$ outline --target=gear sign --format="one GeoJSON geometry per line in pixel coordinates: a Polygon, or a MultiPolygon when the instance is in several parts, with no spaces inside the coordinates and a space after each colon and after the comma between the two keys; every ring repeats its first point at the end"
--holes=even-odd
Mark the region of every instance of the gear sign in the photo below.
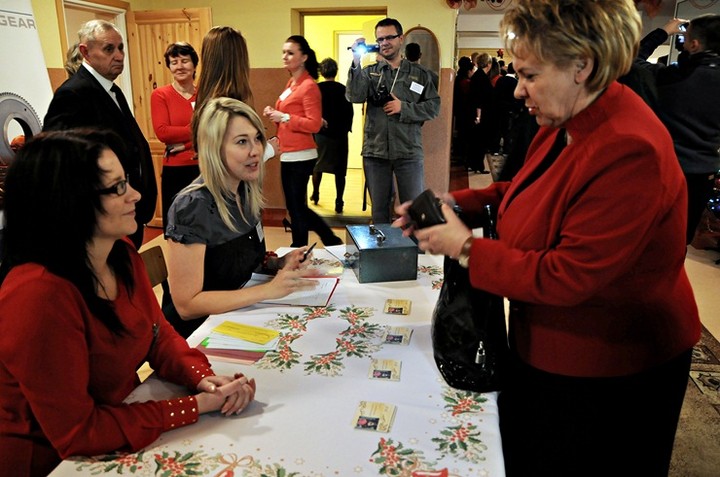
{"type": "Polygon", "coordinates": [[[29,138],[41,132],[42,128],[40,120],[37,114],[30,104],[22,97],[14,93],[8,92],[0,92],[0,125],[2,125],[2,138],[0,138],[0,163],[10,164],[15,155],[10,146],[8,138],[8,128],[12,120],[15,120],[21,127],[26,138],[29,138]]]}

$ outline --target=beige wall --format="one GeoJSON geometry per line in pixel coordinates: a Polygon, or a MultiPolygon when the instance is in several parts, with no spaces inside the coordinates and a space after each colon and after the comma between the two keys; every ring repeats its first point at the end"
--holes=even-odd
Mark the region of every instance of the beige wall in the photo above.
{"type": "MultiPolygon", "coordinates": [[[[300,33],[291,28],[293,21],[291,9],[311,9],[324,8],[335,10],[340,5],[344,8],[375,7],[386,8],[389,16],[398,19],[406,30],[414,26],[421,25],[433,31],[439,42],[442,67],[452,68],[455,39],[455,22],[457,11],[449,8],[444,0],[394,0],[385,5],[375,0],[286,0],[279,1],[253,0],[130,0],[131,9],[137,11],[211,6],[214,25],[230,25],[241,30],[247,41],[250,54],[250,63],[253,68],[269,68],[278,66],[278,50],[288,35],[300,33]]],[[[64,59],[59,40],[60,34],[57,23],[56,0],[31,0],[37,23],[47,68],[62,68],[64,59]]]]}

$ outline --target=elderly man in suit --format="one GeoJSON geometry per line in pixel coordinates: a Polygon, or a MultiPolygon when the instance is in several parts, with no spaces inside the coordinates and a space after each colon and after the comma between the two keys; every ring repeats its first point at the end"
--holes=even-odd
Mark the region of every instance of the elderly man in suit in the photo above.
{"type": "Polygon", "coordinates": [[[142,197],[136,205],[135,219],[139,228],[130,238],[138,249],[142,243],[144,226],[152,217],[155,209],[157,194],[153,164],[149,145],[133,116],[122,92],[113,82],[124,70],[125,47],[121,33],[113,24],[102,20],[90,20],[79,31],[79,49],[83,57],[83,62],[77,73],[62,84],[55,93],[44,121],[44,130],[58,130],[82,127],[96,127],[112,130],[123,139],[127,150],[126,157],[119,158],[132,186],[141,193],[142,197]]]}

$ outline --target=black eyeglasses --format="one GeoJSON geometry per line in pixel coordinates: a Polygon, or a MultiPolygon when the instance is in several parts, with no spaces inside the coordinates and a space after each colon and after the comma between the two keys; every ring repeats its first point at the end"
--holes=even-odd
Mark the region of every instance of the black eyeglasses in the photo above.
{"type": "Polygon", "coordinates": [[[116,195],[120,196],[124,195],[127,191],[127,187],[129,182],[129,176],[127,173],[125,176],[125,180],[122,180],[107,188],[102,189],[98,189],[97,192],[100,195],[116,194],[116,195]]]}
{"type": "Polygon", "coordinates": [[[393,40],[402,35],[399,34],[395,34],[397,35],[390,35],[383,37],[376,38],[376,42],[379,44],[384,42],[393,40]]]}

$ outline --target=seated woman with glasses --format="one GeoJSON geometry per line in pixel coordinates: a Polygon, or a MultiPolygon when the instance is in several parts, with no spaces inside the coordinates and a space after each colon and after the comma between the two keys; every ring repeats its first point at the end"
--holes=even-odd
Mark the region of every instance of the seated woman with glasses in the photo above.
{"type": "Polygon", "coordinates": [[[136,231],[135,206],[141,195],[129,184],[120,159],[124,153],[122,142],[115,134],[90,131],[60,131],[36,135],[24,146],[8,172],[5,193],[5,239],[0,276],[0,468],[17,476],[45,476],[64,458],[75,455],[89,456],[118,451],[136,451],[150,445],[163,432],[197,422],[199,414],[218,411],[227,417],[239,413],[254,399],[255,382],[241,374],[216,377],[203,353],[190,347],[163,318],[141,258],[127,236],[136,231]],[[122,402],[139,383],[136,370],[147,360],[159,377],[187,387],[187,395],[178,398],[127,404],[122,402]]]}
{"type": "Polygon", "coordinates": [[[316,281],[302,279],[309,261],[302,263],[306,246],[292,251],[281,258],[266,249],[261,219],[263,200],[261,189],[264,166],[263,157],[266,141],[263,123],[250,106],[236,99],[222,97],[209,100],[197,112],[198,120],[193,122],[201,176],[177,195],[170,208],[165,236],[168,240],[168,278],[170,293],[163,294],[163,310],[167,319],[181,335],[187,337],[211,314],[217,314],[248,306],[270,298],[280,298],[298,290],[315,288],[316,281]],[[251,288],[243,288],[255,271],[277,273],[271,281],[251,288]]]}

